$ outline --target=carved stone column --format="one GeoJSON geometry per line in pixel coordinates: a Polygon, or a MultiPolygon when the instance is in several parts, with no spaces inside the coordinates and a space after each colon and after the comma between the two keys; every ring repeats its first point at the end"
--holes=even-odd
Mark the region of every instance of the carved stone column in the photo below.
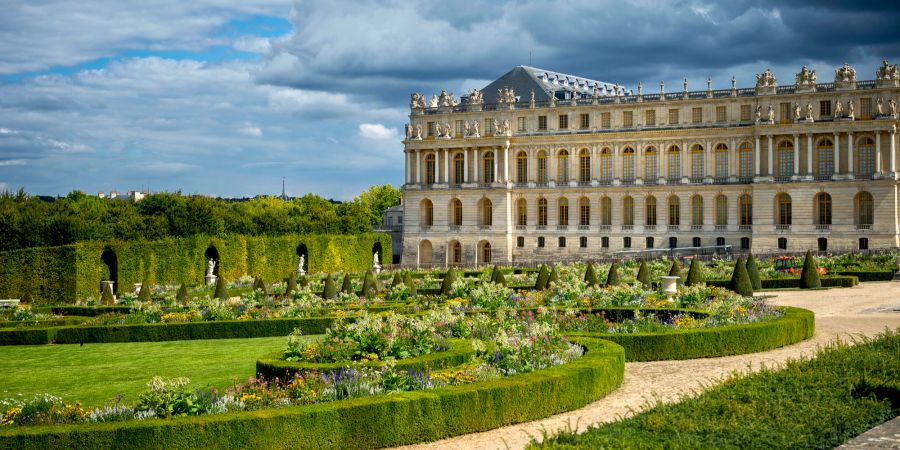
{"type": "Polygon", "coordinates": [[[881,152],[881,130],[876,130],[875,133],[875,174],[880,175],[882,171],[881,169],[882,165],[881,152]]]}
{"type": "Polygon", "coordinates": [[[503,163],[504,164],[503,171],[503,182],[509,182],[509,170],[510,148],[510,142],[506,141],[503,147],[504,158],[503,163]]]}
{"type": "Polygon", "coordinates": [[[836,175],[840,173],[840,132],[834,132],[834,140],[833,138],[834,146],[833,151],[835,166],[834,174],[836,175]]]}
{"type": "Polygon", "coordinates": [[[422,184],[421,177],[421,156],[423,150],[419,149],[414,150],[415,158],[415,182],[418,184],[422,184]]]}
{"type": "Polygon", "coordinates": [[[848,131],[848,149],[847,153],[848,161],[848,178],[854,178],[854,165],[853,142],[853,133],[848,131]]]}
{"type": "Polygon", "coordinates": [[[896,171],[896,128],[892,128],[890,132],[890,156],[889,169],[892,179],[895,175],[896,171]]]}
{"type": "Polygon", "coordinates": [[[464,162],[463,169],[464,167],[463,174],[463,183],[469,183],[469,173],[468,164],[469,160],[468,156],[470,148],[464,147],[463,150],[463,164],[464,162]]]}
{"type": "Polygon", "coordinates": [[[443,148],[444,156],[444,168],[443,172],[444,176],[443,182],[446,184],[449,184],[449,161],[450,163],[449,156],[449,149],[445,148],[444,150],[443,148]]]}
{"type": "Polygon", "coordinates": [[[767,146],[768,168],[767,166],[769,176],[775,177],[774,162],[774,153],[773,136],[768,134],[767,139],[767,146]]]}
{"type": "Polygon", "coordinates": [[[799,167],[800,161],[799,156],[800,152],[799,141],[799,134],[793,134],[794,141],[793,164],[793,175],[795,176],[799,175],[799,167]]]}
{"type": "Polygon", "coordinates": [[[760,144],[760,137],[757,135],[755,138],[755,146],[753,150],[754,154],[754,171],[756,177],[760,176],[760,151],[761,153],[760,144]]]}
{"type": "Polygon", "coordinates": [[[812,133],[807,133],[807,172],[806,172],[809,177],[814,177],[813,162],[813,137],[812,133]]]}
{"type": "Polygon", "coordinates": [[[499,182],[500,174],[499,165],[500,161],[499,146],[492,147],[494,154],[494,177],[492,182],[499,182]]]}
{"type": "Polygon", "coordinates": [[[473,179],[474,184],[479,182],[479,173],[481,169],[480,164],[479,153],[479,149],[477,146],[473,148],[473,179]]]}

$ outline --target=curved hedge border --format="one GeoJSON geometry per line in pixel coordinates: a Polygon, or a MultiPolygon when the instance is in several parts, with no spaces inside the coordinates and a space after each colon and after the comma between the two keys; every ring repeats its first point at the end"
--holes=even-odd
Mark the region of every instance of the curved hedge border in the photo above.
{"type": "Polygon", "coordinates": [[[588,349],[584,356],[570,363],[539,371],[496,380],[424,391],[408,392],[306,406],[196,417],[126,422],[13,428],[0,429],[0,447],[24,450],[54,448],[104,449],[193,448],[259,448],[282,449],[309,448],[376,448],[431,441],[462,434],[483,431],[511,424],[524,422],[579,408],[604,396],[621,385],[624,371],[624,352],[622,347],[607,341],[584,339],[578,341],[588,349]]]}
{"type": "Polygon", "coordinates": [[[793,344],[813,337],[815,326],[814,312],[805,309],[790,307],[781,307],[785,314],[780,318],[775,320],[748,324],[709,328],[690,329],[664,333],[613,334],[576,332],[567,333],[571,336],[582,336],[599,338],[612,341],[624,347],[627,361],[636,361],[676,360],[726,356],[758,352],[793,344]]]}
{"type": "MultiPolygon", "coordinates": [[[[401,370],[420,370],[426,368],[442,368],[456,366],[470,360],[477,352],[472,348],[471,341],[458,339],[450,339],[448,350],[436,352],[421,356],[396,360],[395,368],[401,370]]],[[[278,378],[285,379],[302,370],[335,371],[347,366],[347,362],[335,363],[315,363],[287,361],[283,359],[283,351],[262,356],[256,363],[256,374],[261,374],[268,379],[278,378]]],[[[381,367],[385,361],[376,361],[365,364],[374,367],[381,367]]]]}

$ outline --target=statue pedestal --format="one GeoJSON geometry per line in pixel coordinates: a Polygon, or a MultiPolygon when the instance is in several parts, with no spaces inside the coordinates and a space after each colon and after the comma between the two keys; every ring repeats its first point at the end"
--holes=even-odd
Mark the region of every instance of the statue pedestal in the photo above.
{"type": "Polygon", "coordinates": [[[380,275],[381,269],[382,269],[380,265],[375,265],[373,268],[374,274],[378,275],[379,273],[380,275]]]}
{"type": "Polygon", "coordinates": [[[206,275],[205,278],[206,285],[211,285],[215,284],[217,280],[217,276],[215,275],[206,275]]]}

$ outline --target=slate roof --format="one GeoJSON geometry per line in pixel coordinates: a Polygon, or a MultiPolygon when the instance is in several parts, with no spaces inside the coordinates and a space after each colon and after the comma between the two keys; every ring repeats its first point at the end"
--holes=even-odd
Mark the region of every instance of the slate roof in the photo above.
{"type": "MultiPolygon", "coordinates": [[[[548,102],[552,91],[559,100],[570,99],[574,88],[581,98],[590,98],[593,94],[595,87],[598,91],[598,95],[602,97],[615,95],[616,84],[594,80],[582,77],[526,66],[517,66],[482,89],[485,104],[492,104],[497,102],[498,90],[507,87],[514,89],[519,102],[529,102],[531,90],[534,90],[536,102],[548,102]]],[[[624,89],[619,85],[620,90],[624,89]]]]}

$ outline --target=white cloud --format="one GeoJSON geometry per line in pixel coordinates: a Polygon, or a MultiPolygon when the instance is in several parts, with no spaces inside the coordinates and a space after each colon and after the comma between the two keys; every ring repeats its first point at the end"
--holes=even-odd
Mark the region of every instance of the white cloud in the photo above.
{"type": "Polygon", "coordinates": [[[6,128],[0,127],[0,134],[14,134],[17,133],[13,130],[6,128]]]}
{"type": "Polygon", "coordinates": [[[398,133],[396,129],[386,127],[379,123],[372,124],[370,123],[363,123],[358,126],[360,136],[367,139],[382,140],[394,140],[398,139],[398,133]]]}
{"type": "Polygon", "coordinates": [[[147,171],[161,173],[181,173],[195,168],[196,166],[187,163],[171,162],[156,161],[141,165],[142,169],[147,171]]]}
{"type": "Polygon", "coordinates": [[[237,128],[237,132],[244,135],[254,137],[262,137],[263,133],[260,128],[249,123],[245,123],[242,127],[237,128]]]}
{"type": "Polygon", "coordinates": [[[24,159],[10,159],[8,160],[0,160],[0,166],[23,166],[27,164],[27,161],[24,159]]]}

